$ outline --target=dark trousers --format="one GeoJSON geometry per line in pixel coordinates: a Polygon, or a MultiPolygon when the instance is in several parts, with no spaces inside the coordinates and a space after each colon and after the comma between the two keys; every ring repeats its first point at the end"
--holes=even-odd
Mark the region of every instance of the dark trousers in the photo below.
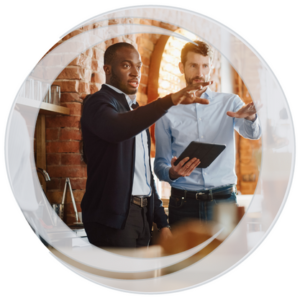
{"type": "Polygon", "coordinates": [[[105,226],[99,223],[93,222],[89,222],[84,224],[85,230],[90,243],[101,248],[104,247],[134,248],[148,246],[150,239],[150,231],[149,224],[147,220],[147,207],[141,207],[135,204],[131,203],[128,218],[124,229],[117,229],[105,226]]]}
{"type": "Polygon", "coordinates": [[[209,201],[205,202],[206,201],[201,201],[194,199],[179,197],[171,196],[169,203],[169,223],[171,226],[177,223],[191,219],[196,219],[204,221],[209,221],[213,220],[213,209],[216,204],[225,203],[236,203],[236,194],[234,191],[230,196],[225,199],[221,199],[209,201]]]}

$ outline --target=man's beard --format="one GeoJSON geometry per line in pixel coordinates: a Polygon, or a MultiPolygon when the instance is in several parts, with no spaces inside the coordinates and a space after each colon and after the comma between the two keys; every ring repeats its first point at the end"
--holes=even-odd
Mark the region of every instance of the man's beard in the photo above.
{"type": "Polygon", "coordinates": [[[197,80],[196,79],[203,81],[201,82],[205,82],[205,79],[206,78],[197,76],[192,78],[187,78],[186,74],[185,76],[186,86],[194,85],[193,84],[193,80],[197,80]]]}
{"type": "Polygon", "coordinates": [[[123,86],[120,79],[115,73],[113,69],[111,70],[112,74],[110,80],[112,86],[113,86],[124,92],[124,93],[128,95],[132,94],[136,94],[137,91],[133,92],[129,90],[127,86],[123,86]]]}
{"type": "Polygon", "coordinates": [[[112,74],[110,79],[111,85],[119,89],[121,88],[121,82],[118,76],[114,73],[113,69],[111,70],[112,74]]]}

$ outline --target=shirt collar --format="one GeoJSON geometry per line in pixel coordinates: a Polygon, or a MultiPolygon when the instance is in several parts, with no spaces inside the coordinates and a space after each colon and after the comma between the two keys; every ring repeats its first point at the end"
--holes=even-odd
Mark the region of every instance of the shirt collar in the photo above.
{"type": "Polygon", "coordinates": [[[121,94],[124,94],[130,108],[131,108],[132,104],[136,104],[136,96],[135,94],[135,98],[132,100],[129,96],[119,89],[113,86],[106,83],[105,84],[105,85],[117,92],[121,94]]]}
{"type": "Polygon", "coordinates": [[[208,100],[212,100],[212,92],[210,88],[208,86],[207,89],[204,94],[207,98],[208,100]]]}

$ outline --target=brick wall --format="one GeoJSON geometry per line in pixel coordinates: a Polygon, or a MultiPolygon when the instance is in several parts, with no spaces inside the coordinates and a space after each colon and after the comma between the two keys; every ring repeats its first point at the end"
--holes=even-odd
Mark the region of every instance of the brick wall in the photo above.
{"type": "MultiPolygon", "coordinates": [[[[237,189],[243,194],[254,194],[256,188],[259,175],[259,168],[257,164],[256,155],[255,155],[261,148],[261,139],[257,140],[253,140],[245,139],[236,132],[236,148],[237,152],[236,163],[236,171],[238,179],[237,185],[237,189]]],[[[234,92],[239,95],[242,100],[247,104],[253,101],[247,88],[242,80],[238,74],[234,70],[234,92]]]]}

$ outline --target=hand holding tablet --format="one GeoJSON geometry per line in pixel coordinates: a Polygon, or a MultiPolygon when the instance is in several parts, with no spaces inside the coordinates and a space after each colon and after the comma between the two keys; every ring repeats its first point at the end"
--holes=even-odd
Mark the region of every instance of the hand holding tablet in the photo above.
{"type": "Polygon", "coordinates": [[[207,168],[221,153],[226,147],[225,145],[213,144],[196,142],[192,141],[189,145],[182,153],[179,158],[175,157],[170,161],[172,166],[169,171],[169,175],[170,179],[174,180],[181,177],[189,176],[196,167],[201,168],[207,168]]]}

